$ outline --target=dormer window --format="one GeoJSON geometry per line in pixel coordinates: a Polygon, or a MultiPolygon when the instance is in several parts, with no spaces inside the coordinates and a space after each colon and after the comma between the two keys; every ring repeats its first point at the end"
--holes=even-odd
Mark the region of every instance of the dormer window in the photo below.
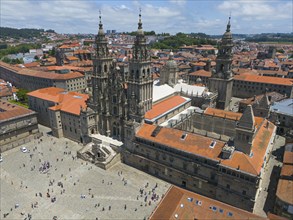
{"type": "Polygon", "coordinates": [[[185,140],[187,136],[187,133],[183,133],[181,137],[181,140],[185,140]]]}
{"type": "Polygon", "coordinates": [[[209,147],[212,148],[214,148],[216,144],[216,142],[217,141],[213,140],[210,145],[209,147]]]}

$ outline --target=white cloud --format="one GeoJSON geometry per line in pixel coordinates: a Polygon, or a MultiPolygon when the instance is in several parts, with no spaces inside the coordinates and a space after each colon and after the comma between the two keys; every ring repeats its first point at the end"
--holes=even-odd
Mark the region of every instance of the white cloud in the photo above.
{"type": "Polygon", "coordinates": [[[171,3],[181,6],[184,6],[186,4],[186,0],[170,0],[171,3]]]}
{"type": "Polygon", "coordinates": [[[240,0],[234,1],[230,0],[212,2],[203,0],[193,1],[180,0],[152,1],[113,1],[91,0],[1,0],[0,15],[1,26],[7,26],[21,28],[28,27],[49,29],[53,29],[60,33],[97,33],[99,10],[101,10],[104,29],[115,29],[119,31],[135,31],[137,28],[139,8],[142,7],[142,20],[144,30],[154,30],[159,33],[164,32],[174,33],[179,32],[203,32],[213,34],[219,34],[225,31],[227,19],[230,11],[232,12],[232,31],[237,30],[242,33],[250,32],[247,27],[254,25],[259,27],[261,32],[266,32],[265,26],[268,32],[274,30],[278,31],[287,30],[292,23],[292,13],[287,13],[292,11],[292,1],[271,1],[257,0],[253,1],[245,0],[240,0]],[[264,26],[267,22],[272,25],[264,26]],[[205,7],[201,6],[204,1],[205,7]],[[218,2],[218,6],[214,3],[218,2]]]}
{"type": "Polygon", "coordinates": [[[240,17],[244,20],[277,20],[290,18],[292,19],[292,1],[268,1],[262,0],[248,1],[244,0],[232,1],[228,1],[228,0],[221,3],[218,7],[218,9],[223,11],[227,13],[232,12],[232,16],[240,17]],[[284,13],[288,11],[290,13],[284,13]]]}

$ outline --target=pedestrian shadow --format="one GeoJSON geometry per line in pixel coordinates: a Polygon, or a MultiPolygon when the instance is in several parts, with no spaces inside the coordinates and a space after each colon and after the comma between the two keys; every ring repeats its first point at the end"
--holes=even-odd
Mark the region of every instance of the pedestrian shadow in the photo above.
{"type": "Polygon", "coordinates": [[[270,181],[269,185],[267,189],[268,194],[265,202],[264,207],[263,209],[265,213],[272,212],[270,213],[274,213],[273,210],[274,210],[274,206],[276,198],[276,193],[279,177],[280,177],[281,167],[277,166],[274,166],[272,170],[271,176],[270,177],[270,181]]]}
{"type": "Polygon", "coordinates": [[[52,131],[49,131],[48,133],[47,131],[47,135],[52,136],[53,136],[53,135],[52,131]]]}
{"type": "Polygon", "coordinates": [[[272,150],[272,155],[275,156],[277,161],[282,162],[283,162],[283,158],[285,146],[283,146],[279,147],[280,148],[274,150],[273,152],[272,150]]]}

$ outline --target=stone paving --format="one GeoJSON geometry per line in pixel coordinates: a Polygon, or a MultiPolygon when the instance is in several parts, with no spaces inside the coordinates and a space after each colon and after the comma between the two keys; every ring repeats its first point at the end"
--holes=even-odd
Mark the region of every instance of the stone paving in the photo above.
{"type": "Polygon", "coordinates": [[[76,143],[64,138],[59,139],[47,134],[49,130],[41,125],[40,130],[45,133],[41,140],[35,140],[25,145],[29,152],[25,153],[21,152],[19,147],[13,149],[2,153],[3,160],[0,164],[1,183],[0,184],[0,219],[13,219],[24,219],[31,215],[31,219],[52,219],[55,215],[58,219],[144,219],[148,217],[171,185],[163,181],[126,165],[120,163],[106,171],[86,162],[76,158],[76,151],[83,147],[76,143]],[[40,173],[39,168],[45,161],[50,162],[50,170],[46,173],[40,173]],[[159,196],[156,200],[152,200],[153,193],[159,196]],[[57,198],[55,202],[50,201],[53,197],[57,198]],[[63,187],[57,185],[58,181],[62,183],[63,187]],[[143,189],[142,195],[139,191],[143,189]],[[47,197],[47,191],[50,197],[47,197]]]}
{"type": "Polygon", "coordinates": [[[261,184],[261,190],[257,199],[255,205],[253,213],[257,214],[257,215],[266,217],[266,215],[268,211],[272,212],[273,210],[275,200],[275,196],[280,170],[282,163],[278,161],[277,157],[282,157],[282,155],[272,155],[276,152],[281,153],[280,148],[285,145],[285,138],[280,136],[276,136],[274,144],[272,151],[272,154],[269,160],[266,165],[265,169],[265,173],[261,184]]]}

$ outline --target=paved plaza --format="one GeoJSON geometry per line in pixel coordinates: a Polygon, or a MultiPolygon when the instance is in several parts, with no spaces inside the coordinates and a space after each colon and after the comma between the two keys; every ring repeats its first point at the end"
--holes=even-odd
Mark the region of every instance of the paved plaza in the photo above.
{"type": "Polygon", "coordinates": [[[283,152],[281,149],[285,144],[285,138],[280,136],[276,136],[271,156],[265,167],[265,174],[262,181],[261,186],[261,190],[255,204],[254,211],[254,213],[260,216],[266,217],[266,215],[268,211],[272,212],[274,206],[275,200],[275,195],[277,187],[278,181],[279,176],[282,165],[282,162],[279,161],[278,158],[282,157],[283,152]]]}
{"type": "Polygon", "coordinates": [[[41,139],[35,140],[25,145],[29,152],[25,153],[21,152],[19,147],[13,149],[2,153],[3,160],[0,164],[1,181],[0,188],[0,196],[1,200],[0,213],[0,219],[21,219],[29,219],[28,215],[33,219],[51,219],[55,216],[60,219],[143,219],[148,217],[171,185],[163,181],[126,165],[120,163],[106,171],[86,162],[76,158],[76,151],[82,148],[82,146],[65,138],[58,139],[46,133],[50,130],[40,125],[40,130],[45,134],[41,139]],[[39,169],[45,162],[49,162],[50,167],[48,172],[41,173],[39,169]]]}

